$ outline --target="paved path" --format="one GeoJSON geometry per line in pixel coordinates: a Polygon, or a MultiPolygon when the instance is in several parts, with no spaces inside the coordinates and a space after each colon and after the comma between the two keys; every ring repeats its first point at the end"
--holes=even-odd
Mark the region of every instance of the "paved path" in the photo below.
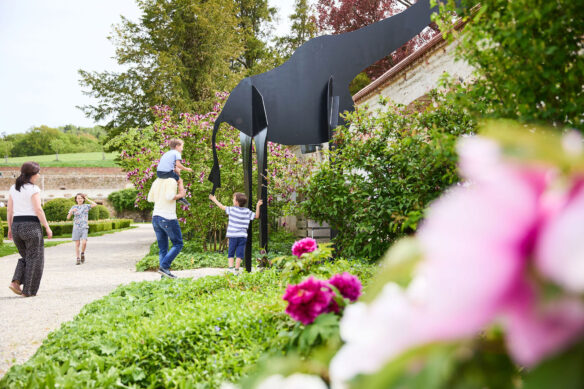
{"type": "MultiPolygon", "coordinates": [[[[150,246],[156,239],[150,224],[141,224],[136,228],[112,234],[89,238],[85,264],[75,266],[74,243],[63,244],[45,249],[45,264],[43,276],[37,297],[25,298],[16,295],[8,289],[19,256],[16,254],[0,258],[0,378],[14,364],[23,363],[33,355],[49,332],[59,328],[61,324],[74,318],[84,305],[108,294],[120,285],[135,281],[152,280],[159,280],[161,276],[154,272],[135,272],[135,263],[147,254],[150,246]]],[[[174,272],[180,277],[198,277],[215,274],[221,274],[226,269],[199,269],[195,270],[174,272]]]]}

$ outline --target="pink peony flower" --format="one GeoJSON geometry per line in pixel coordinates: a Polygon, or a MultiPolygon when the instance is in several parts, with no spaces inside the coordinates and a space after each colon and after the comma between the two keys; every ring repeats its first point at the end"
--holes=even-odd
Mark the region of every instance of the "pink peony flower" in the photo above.
{"type": "Polygon", "coordinates": [[[357,277],[346,272],[332,276],[328,283],[336,287],[344,298],[348,298],[352,302],[356,301],[361,294],[362,289],[362,285],[357,277]]]}
{"type": "Polygon", "coordinates": [[[326,312],[334,296],[334,292],[330,289],[324,281],[318,280],[313,277],[310,277],[298,285],[289,285],[282,299],[289,302],[286,311],[292,318],[301,322],[306,325],[312,323],[319,314],[326,312]]]}
{"type": "Polygon", "coordinates": [[[584,301],[569,296],[584,291],[583,261],[584,247],[581,236],[584,231],[584,187],[578,180],[562,188],[557,186],[556,171],[550,167],[503,162],[497,145],[477,137],[462,140],[459,151],[462,172],[470,184],[454,188],[432,205],[418,236],[425,256],[415,280],[405,291],[382,294],[369,306],[360,303],[347,307],[341,323],[341,335],[346,343],[330,364],[333,380],[345,380],[360,372],[373,371],[410,348],[433,342],[456,340],[474,336],[488,325],[499,322],[504,330],[507,346],[511,356],[517,363],[529,367],[560,351],[584,334],[584,301]],[[554,283],[566,292],[558,297],[546,296],[541,284],[554,283]],[[373,344],[384,344],[376,352],[370,351],[373,344]]]}
{"type": "Polygon", "coordinates": [[[304,253],[309,253],[315,251],[317,248],[317,244],[315,240],[311,238],[304,238],[294,243],[292,247],[292,254],[300,258],[304,253]]]}

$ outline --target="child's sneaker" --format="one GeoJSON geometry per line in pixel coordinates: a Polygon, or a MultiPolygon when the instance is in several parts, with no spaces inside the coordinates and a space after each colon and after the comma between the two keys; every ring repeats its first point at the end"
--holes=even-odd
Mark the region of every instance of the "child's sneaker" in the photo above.
{"type": "Polygon", "coordinates": [[[81,262],[80,258],[77,258],[76,261],[76,265],[80,265],[81,263],[81,262]]]}
{"type": "Polygon", "coordinates": [[[180,203],[187,206],[190,206],[190,203],[184,198],[179,198],[181,199],[176,200],[180,203]]]}
{"type": "Polygon", "coordinates": [[[85,261],[85,255],[83,251],[81,254],[80,261],[81,259],[81,263],[84,263],[85,261]]]}

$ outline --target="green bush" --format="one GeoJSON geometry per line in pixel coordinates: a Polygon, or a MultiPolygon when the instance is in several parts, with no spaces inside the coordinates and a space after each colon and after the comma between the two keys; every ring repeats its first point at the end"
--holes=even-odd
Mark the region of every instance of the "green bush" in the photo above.
{"type": "Polygon", "coordinates": [[[4,236],[4,226],[2,222],[3,218],[0,217],[0,245],[1,247],[4,243],[3,244],[4,236]]]}
{"type": "MultiPolygon", "coordinates": [[[[89,221],[89,233],[107,231],[126,228],[130,227],[132,220],[130,219],[116,219],[112,220],[89,221]]],[[[49,223],[54,236],[65,235],[71,235],[73,228],[73,221],[67,221],[63,222],[55,222],[49,223]]],[[[3,225],[5,223],[0,223],[0,230],[5,238],[8,229],[3,225]]],[[[43,229],[43,233],[45,233],[44,228],[43,229]]]]}
{"type": "Polygon", "coordinates": [[[67,215],[70,209],[76,203],[70,199],[60,198],[56,198],[45,203],[43,207],[47,221],[62,221],[66,220],[67,215]]]}
{"type": "MultiPolygon", "coordinates": [[[[285,336],[278,336],[284,324],[291,322],[284,312],[285,303],[281,298],[286,285],[281,282],[277,270],[265,271],[238,276],[222,276],[134,283],[120,287],[110,295],[85,306],[73,321],[65,322],[60,329],[51,333],[33,357],[25,364],[13,366],[0,381],[0,387],[150,387],[219,388],[223,382],[233,382],[250,373],[261,356],[267,353],[280,354],[290,340],[285,336]]],[[[366,284],[373,272],[374,266],[341,262],[324,266],[328,272],[351,271],[366,284]]]]}
{"type": "Polygon", "coordinates": [[[371,112],[361,109],[347,115],[348,126],[336,128],[332,143],[337,146],[328,152],[329,157],[321,164],[307,185],[299,191],[305,200],[301,205],[305,213],[311,218],[320,222],[326,222],[338,232],[335,242],[342,256],[379,258],[396,238],[415,231],[424,214],[424,209],[448,187],[458,181],[456,162],[455,143],[460,136],[472,132],[476,125],[470,116],[460,110],[453,104],[448,104],[443,97],[434,92],[432,96],[439,106],[411,114],[404,106],[387,106],[385,111],[371,112]]]}
{"type": "Polygon", "coordinates": [[[110,193],[108,196],[108,201],[112,204],[114,208],[117,212],[128,211],[136,210],[135,204],[136,198],[138,192],[134,187],[125,189],[110,193]]]}
{"type": "Polygon", "coordinates": [[[106,206],[100,205],[98,205],[90,209],[89,214],[88,216],[89,220],[100,220],[109,219],[110,215],[109,211],[106,206]]]}
{"type": "MultiPolygon", "coordinates": [[[[566,127],[575,128],[584,133],[584,127],[582,79],[584,79],[584,62],[582,58],[582,37],[584,33],[584,9],[581,2],[569,0],[546,1],[534,0],[480,0],[480,11],[471,8],[477,0],[463,0],[460,15],[471,18],[460,37],[457,53],[476,69],[476,75],[471,85],[461,87],[458,94],[458,104],[481,117],[513,119],[526,123],[545,123],[559,128],[566,127]]],[[[452,20],[452,13],[444,12],[443,17],[449,25],[452,20]]],[[[440,29],[447,32],[447,25],[440,29]]]]}
{"type": "Polygon", "coordinates": [[[6,221],[7,219],[7,207],[0,207],[0,219],[6,221]]]}

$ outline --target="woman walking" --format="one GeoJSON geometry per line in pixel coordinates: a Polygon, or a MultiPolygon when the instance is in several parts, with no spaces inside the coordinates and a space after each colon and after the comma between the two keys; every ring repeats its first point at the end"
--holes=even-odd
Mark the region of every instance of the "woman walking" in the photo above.
{"type": "Polygon", "coordinates": [[[44,242],[41,224],[45,227],[48,239],[52,239],[52,232],[46,219],[45,214],[41,206],[40,189],[35,184],[39,177],[40,168],[37,162],[25,162],[21,168],[21,173],[9,190],[7,214],[8,234],[8,239],[13,241],[18,250],[21,257],[18,262],[9,288],[15,293],[24,297],[35,296],[39,288],[44,266],[44,242]]]}
{"type": "Polygon", "coordinates": [[[76,264],[79,265],[85,262],[85,251],[87,243],[88,233],[89,228],[88,221],[88,217],[90,209],[98,205],[95,202],[87,198],[87,194],[79,193],[75,197],[76,205],[72,206],[66,218],[68,221],[72,214],[74,215],[74,221],[72,235],[72,240],[75,241],[76,264]],[[85,204],[86,199],[90,204],[85,204]],[[81,246],[81,254],[80,251],[80,244],[81,246]]]}

